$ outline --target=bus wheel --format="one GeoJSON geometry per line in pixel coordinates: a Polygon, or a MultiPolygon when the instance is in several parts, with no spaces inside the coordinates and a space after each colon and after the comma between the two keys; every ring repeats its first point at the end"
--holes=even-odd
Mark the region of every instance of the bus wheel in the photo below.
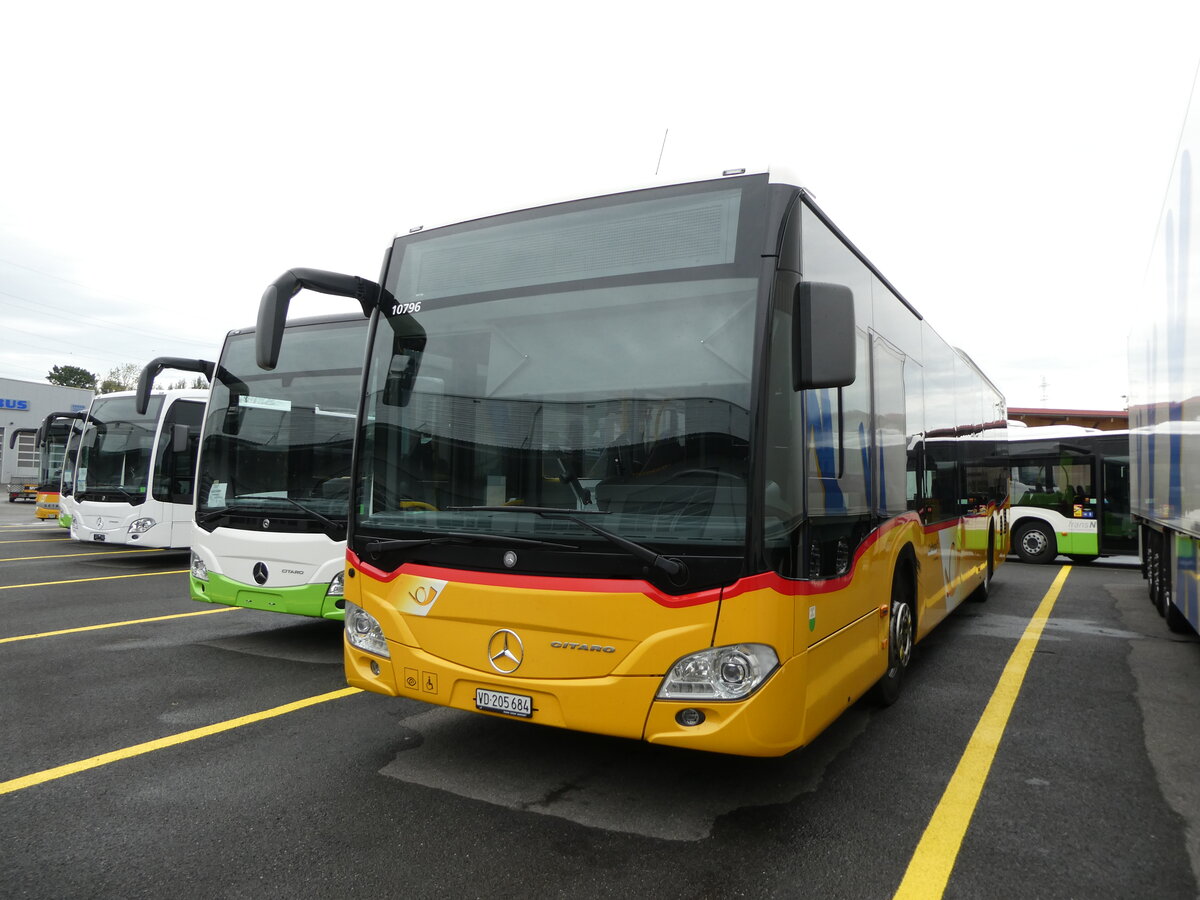
{"type": "Polygon", "coordinates": [[[1168,627],[1170,627],[1170,619],[1172,612],[1177,610],[1172,601],[1172,589],[1169,572],[1162,555],[1160,552],[1157,556],[1156,563],[1157,604],[1159,613],[1168,619],[1168,627]]]}
{"type": "Polygon", "coordinates": [[[1016,539],[1016,551],[1022,562],[1034,564],[1047,564],[1052,562],[1057,555],[1057,546],[1054,534],[1048,527],[1039,522],[1031,522],[1021,528],[1016,539]]]}
{"type": "Polygon", "coordinates": [[[1181,634],[1189,633],[1193,631],[1191,624],[1177,606],[1172,603],[1168,599],[1165,612],[1165,617],[1167,626],[1171,632],[1181,634]]]}
{"type": "Polygon", "coordinates": [[[887,672],[874,687],[874,698],[880,705],[887,706],[893,704],[899,697],[903,676],[911,661],[915,636],[912,587],[901,569],[894,574],[890,614],[887,672]]]}
{"type": "Polygon", "coordinates": [[[1160,615],[1165,615],[1165,608],[1163,600],[1163,589],[1161,561],[1157,546],[1152,545],[1147,551],[1147,571],[1148,591],[1151,602],[1160,615]]]}
{"type": "Polygon", "coordinates": [[[994,572],[995,550],[995,537],[993,528],[989,530],[987,549],[987,559],[982,583],[971,594],[970,599],[975,602],[986,602],[990,595],[990,586],[994,572]]]}

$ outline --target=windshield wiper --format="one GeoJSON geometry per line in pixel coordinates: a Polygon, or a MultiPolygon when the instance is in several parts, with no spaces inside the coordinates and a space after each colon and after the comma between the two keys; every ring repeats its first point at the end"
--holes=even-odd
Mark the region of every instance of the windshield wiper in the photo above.
{"type": "Polygon", "coordinates": [[[473,543],[480,542],[501,543],[506,545],[548,547],[575,550],[579,549],[577,546],[541,540],[494,534],[480,533],[446,532],[435,537],[412,539],[395,539],[379,540],[368,543],[365,547],[365,552],[372,557],[382,552],[395,549],[405,549],[433,544],[454,543],[473,543]]]}
{"type": "Polygon", "coordinates": [[[197,511],[196,522],[199,524],[204,524],[211,520],[235,511],[235,507],[229,506],[220,507],[201,512],[197,511]]]}
{"type": "MultiPolygon", "coordinates": [[[[204,524],[213,519],[232,513],[240,513],[246,515],[260,515],[261,506],[258,511],[253,509],[248,505],[239,505],[237,506],[225,506],[197,513],[196,520],[197,524],[204,524]]],[[[311,517],[319,521],[328,530],[341,533],[345,528],[345,522],[339,523],[306,506],[288,497],[271,497],[266,499],[287,501],[311,517]]]]}
{"type": "Polygon", "coordinates": [[[502,512],[520,512],[534,514],[549,519],[564,519],[575,523],[603,537],[640,560],[663,572],[673,579],[687,579],[687,566],[680,560],[662,556],[649,548],[625,538],[579,517],[578,512],[549,507],[513,506],[473,506],[449,508],[459,511],[502,512]]]}
{"type": "Polygon", "coordinates": [[[90,487],[81,492],[81,494],[98,494],[105,495],[113,493],[122,495],[127,499],[131,501],[135,498],[134,494],[122,488],[114,486],[106,486],[102,487],[90,487]]]}
{"type": "Polygon", "coordinates": [[[341,530],[345,528],[345,522],[340,524],[332,520],[318,512],[308,507],[289,497],[280,497],[272,499],[281,499],[290,503],[305,513],[321,522],[329,529],[337,531],[341,530]]]}

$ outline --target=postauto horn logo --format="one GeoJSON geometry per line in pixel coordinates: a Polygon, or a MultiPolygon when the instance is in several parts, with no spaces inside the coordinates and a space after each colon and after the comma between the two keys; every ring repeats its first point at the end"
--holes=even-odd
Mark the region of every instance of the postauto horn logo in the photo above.
{"type": "Polygon", "coordinates": [[[0,408],[11,410],[28,410],[30,401],[22,399],[16,399],[0,398],[0,408]]]}

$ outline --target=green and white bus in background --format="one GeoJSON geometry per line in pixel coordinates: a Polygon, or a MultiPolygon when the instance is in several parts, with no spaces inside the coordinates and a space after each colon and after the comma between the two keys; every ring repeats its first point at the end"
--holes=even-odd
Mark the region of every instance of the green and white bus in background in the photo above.
{"type": "Polygon", "coordinates": [[[1125,431],[1103,431],[1075,426],[1047,426],[1010,429],[1009,454],[1012,470],[1010,519],[1013,551],[1026,563],[1052,563],[1061,553],[1079,563],[1111,555],[1136,555],[1138,544],[1130,509],[1129,433],[1125,431]]]}
{"type": "Polygon", "coordinates": [[[298,319],[284,328],[279,363],[272,372],[259,368],[255,356],[255,328],[229,331],[214,375],[201,443],[197,474],[198,489],[191,531],[190,597],[198,601],[339,620],[344,617],[342,592],[352,454],[368,320],[362,313],[298,319]]]}
{"type": "Polygon", "coordinates": [[[62,471],[60,476],[58,520],[59,526],[66,529],[70,528],[77,505],[73,495],[74,473],[81,436],[83,431],[82,424],[86,417],[86,410],[80,419],[73,423],[67,435],[64,450],[62,471]]]}

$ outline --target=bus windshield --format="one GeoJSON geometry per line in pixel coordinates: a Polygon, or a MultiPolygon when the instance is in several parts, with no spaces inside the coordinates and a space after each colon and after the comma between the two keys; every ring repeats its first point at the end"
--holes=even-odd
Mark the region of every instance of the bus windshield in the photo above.
{"type": "Polygon", "coordinates": [[[145,415],[137,414],[135,397],[130,394],[107,398],[101,397],[94,401],[83,431],[76,483],[76,497],[81,500],[100,500],[106,498],[138,504],[145,502],[155,432],[163,401],[162,396],[152,396],[145,415]]]}
{"type": "Polygon", "coordinates": [[[57,420],[50,425],[40,450],[40,484],[43,491],[58,491],[64,467],[65,455],[69,434],[76,424],[75,420],[57,420]]]}
{"type": "Polygon", "coordinates": [[[605,541],[602,535],[562,516],[586,520],[625,539],[692,549],[740,547],[745,533],[751,383],[761,235],[748,223],[761,221],[761,188],[710,184],[622,195],[489,219],[398,240],[388,285],[397,301],[379,317],[369,354],[364,425],[358,475],[356,535],[413,540],[448,533],[534,537],[547,524],[572,545],[605,541]]]}
{"type": "Polygon", "coordinates": [[[278,366],[272,372],[259,369],[255,361],[253,331],[229,334],[211,391],[198,471],[197,521],[204,525],[231,524],[227,516],[247,515],[284,517],[307,523],[298,530],[321,531],[333,520],[345,528],[352,449],[365,337],[365,320],[290,325],[278,366]]]}

